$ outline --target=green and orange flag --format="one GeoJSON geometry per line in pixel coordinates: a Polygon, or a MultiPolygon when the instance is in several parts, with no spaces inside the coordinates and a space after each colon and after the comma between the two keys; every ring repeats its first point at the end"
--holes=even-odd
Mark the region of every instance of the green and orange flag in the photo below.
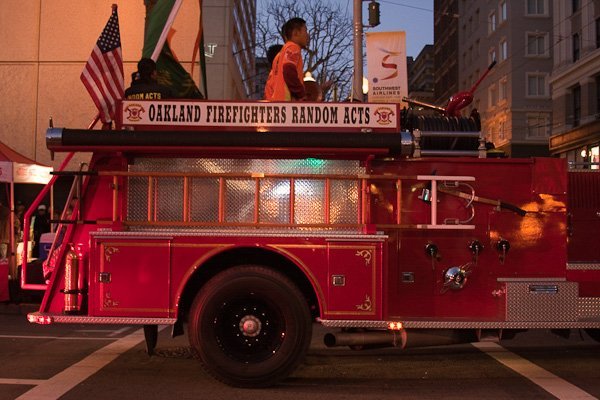
{"type": "MultiPolygon", "coordinates": [[[[174,32],[171,28],[183,0],[157,0],[150,5],[147,9],[146,25],[142,57],[151,58],[156,61],[157,65],[159,83],[170,88],[177,97],[186,98],[206,98],[205,65],[202,50],[200,60],[201,73],[204,83],[204,95],[199,89],[190,74],[183,67],[171,49],[169,41],[174,32]]],[[[202,35],[202,11],[200,7],[199,39],[202,35]]]]}

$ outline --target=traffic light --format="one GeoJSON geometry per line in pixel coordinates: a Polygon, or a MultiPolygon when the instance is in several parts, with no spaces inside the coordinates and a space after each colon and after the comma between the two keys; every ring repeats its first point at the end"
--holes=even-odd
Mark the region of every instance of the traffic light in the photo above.
{"type": "Polygon", "coordinates": [[[370,27],[374,27],[380,24],[380,16],[379,3],[375,1],[371,1],[368,6],[369,14],[369,23],[370,27]]]}

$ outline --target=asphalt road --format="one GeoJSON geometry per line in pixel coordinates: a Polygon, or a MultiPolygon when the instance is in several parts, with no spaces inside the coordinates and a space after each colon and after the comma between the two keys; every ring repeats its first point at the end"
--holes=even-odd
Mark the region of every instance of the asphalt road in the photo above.
{"type": "Polygon", "coordinates": [[[322,343],[323,328],[316,325],[310,352],[304,364],[286,381],[274,388],[253,390],[231,388],[217,382],[204,373],[188,348],[186,336],[170,339],[168,328],[160,332],[156,356],[150,357],[146,354],[140,327],[133,326],[54,325],[46,326],[30,325],[22,314],[0,314],[0,400],[25,399],[178,399],[243,399],[252,398],[286,400],[306,399],[315,400],[356,399],[553,399],[587,399],[600,398],[600,345],[577,332],[567,339],[545,332],[529,332],[518,335],[514,340],[501,344],[485,343],[479,347],[470,344],[407,350],[389,349],[355,351],[345,348],[326,349],[322,343]]]}

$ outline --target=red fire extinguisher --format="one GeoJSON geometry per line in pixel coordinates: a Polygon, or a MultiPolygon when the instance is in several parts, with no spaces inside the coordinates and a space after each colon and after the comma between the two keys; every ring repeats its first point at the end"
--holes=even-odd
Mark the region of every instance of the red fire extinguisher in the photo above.
{"type": "Polygon", "coordinates": [[[64,288],[63,292],[65,296],[64,299],[64,314],[75,314],[79,312],[79,296],[82,292],[83,280],[83,274],[80,270],[82,262],[82,255],[77,246],[70,244],[70,248],[66,255],[65,265],[64,288]]]}

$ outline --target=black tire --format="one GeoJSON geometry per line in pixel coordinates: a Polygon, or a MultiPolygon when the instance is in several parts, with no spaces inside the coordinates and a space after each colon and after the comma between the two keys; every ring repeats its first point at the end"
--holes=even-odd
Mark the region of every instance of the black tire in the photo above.
{"type": "Polygon", "coordinates": [[[189,326],[189,342],[197,353],[205,370],[215,378],[231,386],[244,387],[264,387],[272,385],[288,377],[303,360],[310,344],[312,333],[312,323],[308,305],[302,294],[290,279],[278,272],[262,266],[247,265],[235,267],[218,274],[205,284],[194,300],[190,313],[189,326]]]}

